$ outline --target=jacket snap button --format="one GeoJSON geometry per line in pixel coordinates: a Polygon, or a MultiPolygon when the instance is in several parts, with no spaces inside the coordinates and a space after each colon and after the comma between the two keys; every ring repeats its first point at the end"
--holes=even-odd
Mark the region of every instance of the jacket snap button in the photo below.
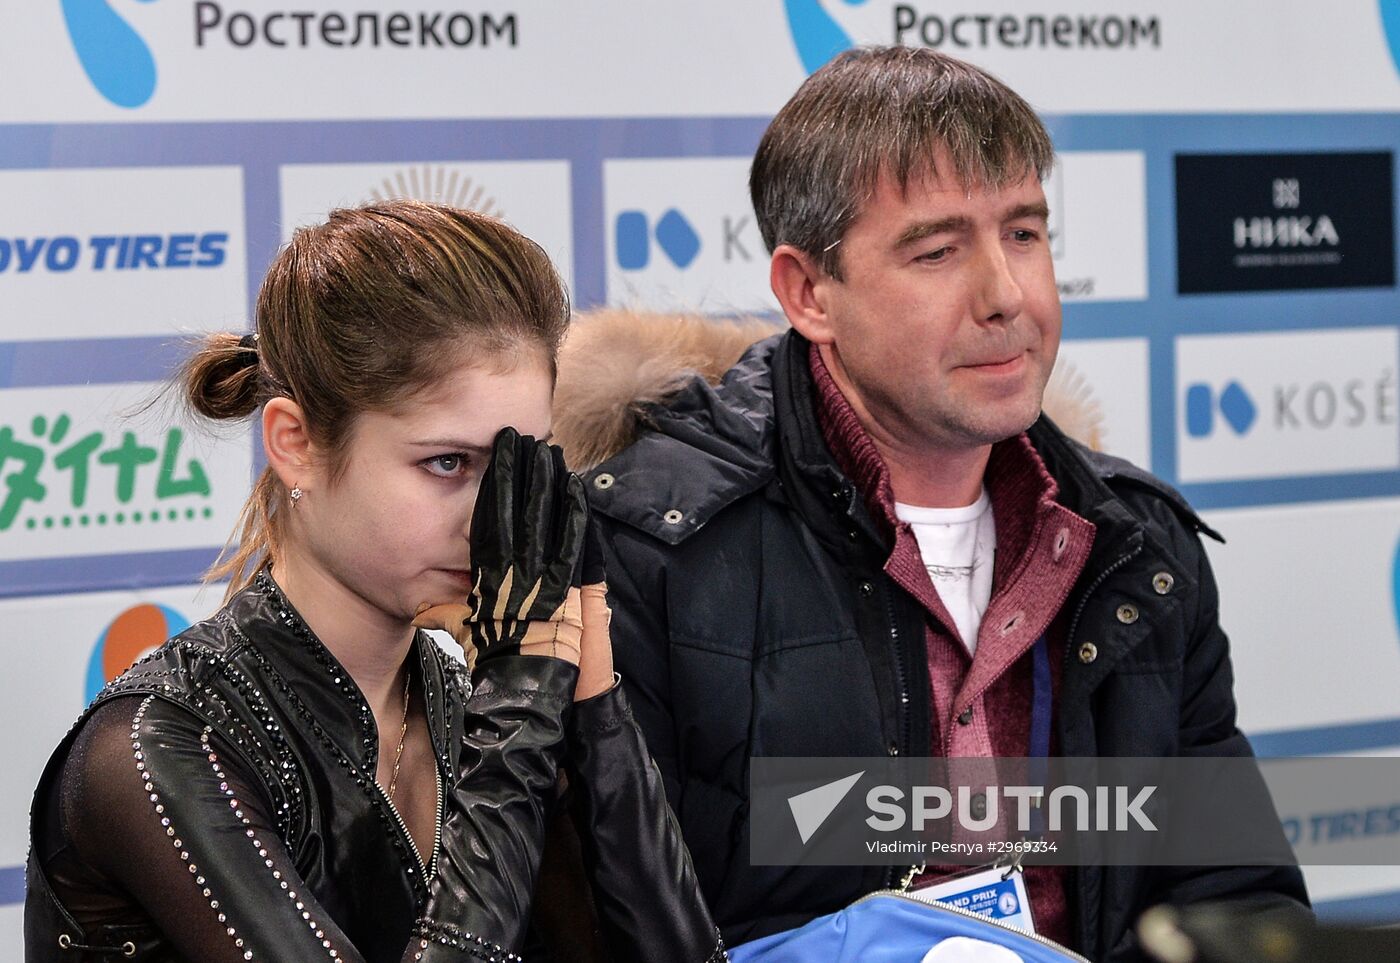
{"type": "Polygon", "coordinates": [[[858,591],[861,596],[867,598],[873,594],[873,584],[869,581],[861,581],[858,587],[858,591]]]}
{"type": "Polygon", "coordinates": [[[666,512],[663,516],[663,521],[669,525],[675,525],[680,523],[684,517],[683,513],[677,509],[673,509],[666,512]]]}
{"type": "Polygon", "coordinates": [[[1098,653],[1097,646],[1092,642],[1083,642],[1079,648],[1078,653],[1079,660],[1084,664],[1089,664],[1095,661],[1098,653]]]}
{"type": "Polygon", "coordinates": [[[612,487],[615,481],[614,475],[603,473],[595,477],[593,482],[594,486],[597,490],[604,491],[612,487]]]}
{"type": "Polygon", "coordinates": [[[1131,624],[1137,621],[1139,616],[1138,608],[1130,604],[1125,604],[1118,607],[1116,614],[1119,621],[1124,624],[1131,624]]]}
{"type": "Polygon", "coordinates": [[[971,723],[973,715],[973,706],[968,706],[957,718],[958,723],[965,726],[971,723]]]}
{"type": "Polygon", "coordinates": [[[888,747],[887,751],[889,755],[893,757],[899,755],[899,749],[897,745],[891,742],[888,747]]]}
{"type": "Polygon", "coordinates": [[[1170,592],[1174,585],[1174,578],[1170,573],[1164,572],[1159,572],[1154,575],[1152,581],[1153,588],[1156,593],[1160,595],[1164,595],[1170,592]]]}
{"type": "Polygon", "coordinates": [[[980,820],[986,817],[987,809],[987,799],[985,793],[977,793],[971,797],[971,814],[974,819],[980,820]]]}

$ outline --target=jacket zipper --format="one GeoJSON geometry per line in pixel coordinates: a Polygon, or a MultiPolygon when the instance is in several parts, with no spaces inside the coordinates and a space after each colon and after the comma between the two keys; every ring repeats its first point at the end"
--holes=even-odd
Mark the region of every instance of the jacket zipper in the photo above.
{"type": "Polygon", "coordinates": [[[407,841],[422,875],[424,886],[435,876],[442,834],[443,810],[443,783],[441,774],[435,768],[436,804],[433,847],[430,864],[425,862],[401,814],[378,781],[374,782],[375,788],[393,816],[404,837],[407,841]]]}
{"type": "MultiPolygon", "coordinates": [[[[897,620],[893,597],[888,584],[882,584],[894,658],[899,699],[896,710],[899,723],[899,733],[900,741],[897,747],[900,753],[907,753],[910,742],[908,710],[907,706],[909,697],[907,679],[897,620]]],[[[891,888],[895,886],[900,868],[891,865],[886,882],[887,886],[891,888]]]]}
{"type": "Polygon", "coordinates": [[[854,906],[876,897],[891,896],[918,903],[922,905],[971,919],[975,919],[1031,940],[1053,950],[1063,954],[1069,959],[1081,963],[1091,963],[1091,961],[1047,937],[1022,929],[984,915],[944,903],[921,900],[905,892],[893,889],[872,892],[856,900],[850,905],[854,906]]]}
{"type": "Polygon", "coordinates": [[[1140,544],[1129,553],[1119,558],[1104,570],[1100,574],[1091,584],[1081,597],[1069,627],[1067,635],[1067,645],[1066,660],[1068,661],[1068,653],[1073,650],[1075,633],[1082,615],[1092,594],[1117,570],[1141,553],[1142,549],[1140,544]]]}
{"type": "MultiPolygon", "coordinates": [[[[1100,573],[1081,597],[1070,623],[1066,637],[1066,646],[1065,661],[1067,665],[1074,648],[1074,638],[1082,615],[1092,595],[1111,575],[1130,561],[1142,551],[1141,544],[1127,554],[1119,558],[1100,573]]],[[[1083,887],[1082,872],[1075,872],[1076,886],[1083,887]]]]}

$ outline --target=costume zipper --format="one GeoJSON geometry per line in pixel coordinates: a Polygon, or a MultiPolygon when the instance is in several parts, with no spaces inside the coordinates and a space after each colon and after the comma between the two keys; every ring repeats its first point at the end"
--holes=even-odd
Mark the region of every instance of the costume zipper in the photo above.
{"type": "Polygon", "coordinates": [[[856,905],[876,897],[886,897],[891,896],[918,903],[923,906],[984,922],[1033,941],[1065,955],[1068,959],[1082,963],[1091,963],[1091,961],[1056,942],[1038,934],[1011,925],[984,915],[944,903],[925,901],[895,889],[874,891],[854,901],[851,905],[856,905]]]}
{"type": "Polygon", "coordinates": [[[425,886],[435,876],[441,839],[443,810],[443,788],[441,775],[434,766],[437,792],[437,803],[435,817],[434,843],[430,864],[425,862],[401,814],[378,781],[374,782],[375,787],[397,823],[413,854],[420,870],[423,874],[422,878],[425,886]]]}

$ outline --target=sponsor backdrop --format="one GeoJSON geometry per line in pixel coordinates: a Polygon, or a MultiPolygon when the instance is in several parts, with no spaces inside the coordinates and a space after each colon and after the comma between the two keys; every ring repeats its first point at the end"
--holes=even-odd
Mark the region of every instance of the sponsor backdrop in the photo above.
{"type": "MultiPolygon", "coordinates": [[[[1395,155],[1400,146],[1400,1],[1354,0],[1324,9],[1301,0],[948,4],[942,0],[716,0],[660,5],[634,0],[581,4],[512,0],[487,4],[247,3],[236,0],[8,0],[0,42],[0,226],[0,648],[0,710],[14,735],[0,751],[0,959],[18,958],[28,795],[47,753],[98,686],[148,647],[216,607],[221,592],[193,587],[231,528],[257,459],[250,434],[211,435],[156,398],[191,333],[243,329],[263,267],[292,230],[337,205],[398,194],[439,199],[499,214],[538,239],[558,262],[580,308],[615,305],[721,313],[773,311],[764,255],[745,189],[747,162],[768,118],[812,69],[855,42],[936,46],[988,66],[1045,113],[1062,155],[1046,186],[1067,337],[1054,390],[1073,405],[1076,432],[1174,482],[1231,541],[1212,549],[1237,668],[1241,723],[1262,755],[1391,753],[1400,747],[1400,305],[1395,286],[1395,155]]],[[[1400,868],[1310,870],[1324,916],[1400,919],[1400,868]]],[[[1336,810],[1361,806],[1339,785],[1336,810]]]]}

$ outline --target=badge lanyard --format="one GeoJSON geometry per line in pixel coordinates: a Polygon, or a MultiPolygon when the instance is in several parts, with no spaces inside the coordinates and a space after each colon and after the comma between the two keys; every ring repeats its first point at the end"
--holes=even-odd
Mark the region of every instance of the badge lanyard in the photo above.
{"type": "MultiPolygon", "coordinates": [[[[1051,741],[1051,722],[1053,695],[1048,643],[1043,632],[1032,646],[1032,691],[1030,736],[1028,749],[1030,785],[1044,786],[1047,772],[1051,741]]],[[[1044,809],[1038,805],[1031,813],[1031,838],[1040,837],[1044,832],[1045,816],[1044,809]]],[[[901,882],[900,890],[908,890],[916,876],[923,872],[925,865],[912,866],[901,882]]],[[[1009,860],[998,860],[994,865],[998,867],[1009,865],[1007,875],[1020,870],[1021,855],[1009,860]]],[[[973,867],[964,873],[954,874],[953,879],[979,870],[973,867]]]]}
{"type": "MultiPolygon", "coordinates": [[[[1043,632],[1036,641],[1032,649],[1032,705],[1029,750],[1028,748],[1030,785],[1045,786],[1051,742],[1052,680],[1047,637],[1043,632]]],[[[1032,815],[1032,836],[1040,836],[1043,831],[1045,818],[1043,808],[1037,806],[1032,815]]]]}

